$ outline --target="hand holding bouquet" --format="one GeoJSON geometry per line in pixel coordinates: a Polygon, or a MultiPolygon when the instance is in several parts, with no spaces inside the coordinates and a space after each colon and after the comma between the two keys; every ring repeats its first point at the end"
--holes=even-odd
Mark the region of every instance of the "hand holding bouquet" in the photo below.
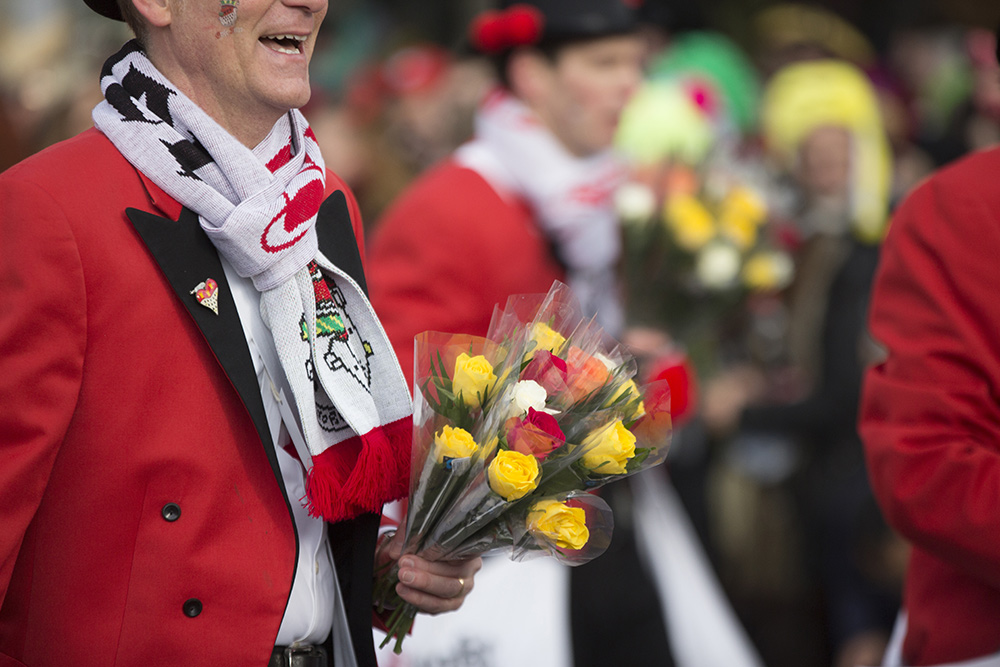
{"type": "MultiPolygon", "coordinates": [[[[591,320],[584,320],[567,287],[557,282],[547,295],[512,297],[504,310],[496,310],[487,337],[426,332],[416,338],[412,480],[403,551],[431,560],[454,560],[506,550],[515,561],[547,554],[571,565],[583,564],[604,552],[610,541],[613,524],[610,508],[590,490],[664,461],[670,437],[669,392],[664,381],[639,390],[634,381],[635,361],[591,320]]],[[[382,609],[392,609],[384,645],[395,636],[397,653],[418,611],[396,595],[397,568],[381,573],[375,592],[382,609]]]]}

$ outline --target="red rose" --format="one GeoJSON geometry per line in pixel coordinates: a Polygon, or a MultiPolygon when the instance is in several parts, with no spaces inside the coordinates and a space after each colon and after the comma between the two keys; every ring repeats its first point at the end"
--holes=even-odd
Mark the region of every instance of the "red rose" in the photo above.
{"type": "Polygon", "coordinates": [[[543,387],[549,396],[557,395],[567,388],[567,365],[564,360],[546,350],[541,350],[536,352],[521,374],[520,380],[533,380],[543,387]]]}
{"type": "Polygon", "coordinates": [[[531,455],[540,461],[544,460],[550,452],[562,445],[565,441],[565,436],[554,417],[544,412],[529,408],[527,414],[523,419],[511,418],[508,422],[507,441],[510,448],[523,454],[531,455]]]}

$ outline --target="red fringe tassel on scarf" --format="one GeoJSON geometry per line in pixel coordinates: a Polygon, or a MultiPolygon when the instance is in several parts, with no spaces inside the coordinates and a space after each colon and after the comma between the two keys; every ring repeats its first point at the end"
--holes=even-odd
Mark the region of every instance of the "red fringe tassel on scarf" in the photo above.
{"type": "Polygon", "coordinates": [[[320,516],[331,523],[354,518],[362,514],[379,512],[384,504],[408,496],[412,433],[412,417],[406,417],[340,443],[313,457],[313,465],[309,471],[306,486],[309,513],[313,516],[320,516]]]}

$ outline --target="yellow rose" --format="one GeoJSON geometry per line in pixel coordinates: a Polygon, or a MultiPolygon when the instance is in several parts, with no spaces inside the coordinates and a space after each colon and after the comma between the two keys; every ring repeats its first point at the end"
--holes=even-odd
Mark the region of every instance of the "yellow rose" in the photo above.
{"type": "Polygon", "coordinates": [[[761,251],[750,256],[745,263],[742,274],[744,285],[753,290],[770,290],[781,289],[787,286],[791,281],[794,270],[793,260],[785,253],[774,251],[761,251]]]}
{"type": "Polygon", "coordinates": [[[499,451],[488,467],[488,476],[491,489],[506,500],[516,500],[536,489],[540,472],[537,460],[533,456],[510,450],[499,451]]]}
{"type": "Polygon", "coordinates": [[[586,452],[582,458],[583,465],[592,471],[603,474],[622,474],[626,472],[627,462],[634,457],[636,437],[624,427],[622,422],[618,420],[612,425],[593,433],[584,440],[582,444],[586,452]]]}
{"type": "Polygon", "coordinates": [[[720,220],[720,228],[721,234],[731,241],[739,248],[744,251],[749,249],[756,243],[758,234],[758,226],[754,221],[747,217],[742,215],[723,216],[720,220]]]}
{"type": "Polygon", "coordinates": [[[566,503],[553,500],[543,500],[533,505],[527,517],[527,524],[528,530],[536,535],[540,535],[555,543],[557,547],[567,549],[578,550],[584,547],[589,539],[589,530],[586,524],[586,517],[584,509],[579,507],[569,507],[566,503]]]}
{"type": "Polygon", "coordinates": [[[479,448],[471,434],[463,429],[446,425],[434,436],[435,448],[435,459],[438,463],[442,463],[445,457],[450,458],[465,458],[471,456],[479,448]]]}
{"type": "Polygon", "coordinates": [[[472,357],[465,353],[460,353],[456,360],[452,381],[452,389],[456,397],[461,396],[462,401],[471,408],[479,407],[486,392],[495,382],[497,378],[493,372],[493,367],[482,354],[472,357]]]}
{"type": "Polygon", "coordinates": [[[675,238],[677,243],[682,249],[692,252],[699,249],[715,236],[716,231],[714,221],[710,212],[697,198],[689,195],[678,195],[669,198],[665,205],[665,219],[675,238]]]}
{"type": "Polygon", "coordinates": [[[564,337],[545,323],[539,322],[534,324],[531,338],[536,344],[534,349],[530,354],[538,351],[545,350],[557,354],[567,340],[564,337]]]}
{"type": "Polygon", "coordinates": [[[744,186],[739,186],[732,189],[726,196],[721,204],[721,210],[720,217],[724,219],[742,220],[754,226],[758,226],[764,222],[767,214],[766,204],[762,197],[751,189],[744,186]]]}

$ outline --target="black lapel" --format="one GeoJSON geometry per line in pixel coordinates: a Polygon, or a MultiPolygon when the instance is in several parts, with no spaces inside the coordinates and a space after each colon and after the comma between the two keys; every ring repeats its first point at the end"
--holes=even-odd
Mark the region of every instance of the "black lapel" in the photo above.
{"type": "Polygon", "coordinates": [[[317,222],[318,241],[320,250],[332,263],[352,277],[367,295],[367,288],[360,255],[344,193],[338,189],[323,202],[318,215],[317,222]]]}
{"type": "Polygon", "coordinates": [[[196,214],[185,207],[177,221],[129,207],[126,213],[173,289],[199,328],[245,405],[262,440],[273,471],[278,480],[282,478],[270,436],[256,375],[237,310],[217,251],[201,228],[196,214]],[[219,299],[217,316],[211,309],[200,304],[191,292],[195,286],[209,278],[218,282],[219,299]]]}
{"type": "MultiPolygon", "coordinates": [[[[280,483],[282,477],[270,436],[256,375],[236,308],[218,253],[200,226],[197,214],[187,208],[183,209],[177,221],[130,207],[126,213],[178,297],[194,320],[239,394],[251,417],[265,448],[272,470],[280,483]],[[208,278],[213,278],[219,285],[218,315],[198,302],[191,290],[208,278]]],[[[317,220],[318,246],[328,259],[351,276],[367,294],[367,288],[360,256],[344,192],[337,190],[321,204],[317,220]]]]}

